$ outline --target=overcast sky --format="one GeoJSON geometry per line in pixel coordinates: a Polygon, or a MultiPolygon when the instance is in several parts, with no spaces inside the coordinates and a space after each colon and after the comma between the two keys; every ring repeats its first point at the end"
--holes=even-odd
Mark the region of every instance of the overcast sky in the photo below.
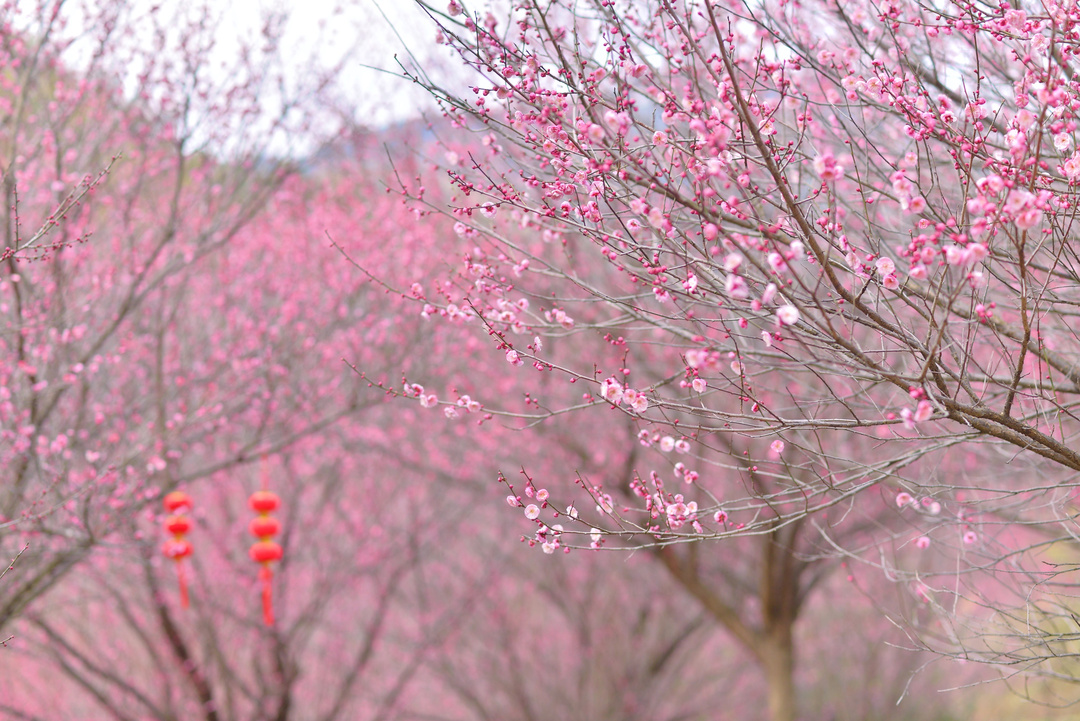
{"type": "Polygon", "coordinates": [[[326,65],[331,65],[347,55],[351,58],[345,65],[342,90],[357,107],[357,118],[366,124],[377,127],[416,115],[420,106],[431,107],[427,95],[402,78],[394,59],[395,54],[407,60],[404,44],[426,65],[438,62],[438,49],[434,42],[435,32],[430,21],[411,0],[383,0],[377,4],[374,0],[235,0],[229,7],[232,28],[222,27],[233,33],[252,29],[267,8],[286,10],[290,15],[285,41],[288,55],[297,57],[296,73],[309,71],[305,60],[314,50],[326,65]]]}

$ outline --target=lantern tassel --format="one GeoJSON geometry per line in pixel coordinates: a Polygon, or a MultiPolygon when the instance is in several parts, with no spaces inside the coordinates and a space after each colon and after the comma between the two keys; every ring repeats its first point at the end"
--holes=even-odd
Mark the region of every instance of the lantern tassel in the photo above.
{"type": "Polygon", "coordinates": [[[262,582],[262,595],[264,623],[268,626],[274,626],[274,619],[272,603],[272,583],[273,573],[269,565],[263,565],[259,573],[259,577],[262,582]]]}
{"type": "Polygon", "coordinates": [[[181,607],[185,609],[189,608],[189,598],[185,572],[183,562],[178,560],[176,564],[180,595],[181,607]]]}

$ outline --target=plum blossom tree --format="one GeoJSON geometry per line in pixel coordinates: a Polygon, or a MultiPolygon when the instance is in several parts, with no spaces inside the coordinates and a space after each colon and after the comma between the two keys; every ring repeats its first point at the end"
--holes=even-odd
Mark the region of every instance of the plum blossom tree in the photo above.
{"type": "MultiPolygon", "coordinates": [[[[456,233],[444,233],[429,212],[447,206],[440,183],[402,162],[397,175],[407,206],[375,188],[368,154],[346,171],[284,161],[275,143],[307,136],[332,72],[290,90],[273,23],[219,76],[208,16],[185,5],[136,11],[108,1],[86,6],[76,31],[61,3],[4,6],[0,99],[12,111],[0,128],[7,248],[0,263],[0,450],[8,480],[0,490],[0,553],[27,551],[0,584],[0,622],[18,631],[18,657],[33,659],[3,701],[10,716],[221,717],[410,718],[409,686],[422,673],[439,681],[468,717],[552,704],[515,671],[535,647],[553,653],[628,651],[606,675],[584,664],[559,670],[581,683],[574,701],[604,717],[639,712],[674,717],[701,712],[712,690],[677,688],[691,658],[717,662],[696,645],[717,620],[766,671],[770,716],[795,718],[795,623],[840,556],[908,582],[913,639],[976,659],[1033,664],[1068,647],[1066,577],[1047,578],[1036,554],[1068,554],[1070,522],[1072,200],[1070,10],[673,3],[541,5],[471,16],[455,1],[441,14],[441,38],[487,77],[466,100],[431,85],[457,128],[441,134],[456,233]],[[497,584],[471,529],[497,525],[463,481],[495,477],[499,468],[526,545],[555,556],[572,549],[637,549],[656,557],[698,605],[648,576],[611,581],[645,587],[635,606],[603,602],[584,565],[524,591],[509,575],[497,584]],[[275,590],[279,624],[263,626],[241,506],[263,455],[286,502],[275,590]],[[158,554],[161,493],[180,486],[202,501],[191,532],[191,610],[179,610],[170,563],[158,554]],[[523,644],[493,658],[461,632],[487,609],[503,624],[479,627],[523,644]],[[597,621],[621,608],[642,614],[645,639],[597,621]],[[391,422],[364,383],[415,401],[391,422]],[[70,707],[37,691],[57,673],[79,690],[70,707]],[[515,607],[542,620],[514,636],[515,607]],[[450,442],[433,443],[432,415],[446,422],[450,442]],[[706,552],[701,540],[724,541],[730,558],[706,552]],[[366,276],[326,247],[325,231],[366,276]],[[997,621],[1009,631],[994,637],[977,624],[997,621]],[[466,668],[453,666],[457,647],[471,649],[466,668]]],[[[338,144],[329,154],[363,155],[338,144]]]]}
{"type": "MultiPolygon", "coordinates": [[[[485,580],[485,591],[449,640],[446,651],[435,656],[430,666],[434,679],[464,701],[465,712],[460,718],[532,719],[550,715],[610,719],[635,718],[672,719],[707,719],[721,707],[727,713],[752,713],[753,694],[745,693],[749,676],[736,651],[695,604],[683,594],[644,593],[657,582],[656,568],[644,558],[619,568],[598,558],[580,557],[552,569],[546,560],[519,548],[498,556],[496,574],[485,580]]],[[[473,582],[466,563],[460,566],[457,583],[473,582]]],[[[416,704],[417,714],[429,706],[416,704]]]]}
{"type": "MultiPolygon", "coordinates": [[[[951,630],[932,643],[938,650],[1028,670],[1046,669],[1071,640],[1056,627],[1071,611],[1068,579],[1042,562],[1074,547],[1076,357],[1073,310],[1078,265],[1072,241],[1079,162],[1076,156],[1075,9],[1065,4],[723,2],[528,2],[507,7],[425,6],[445,42],[477,76],[466,91],[439,86],[422,73],[405,72],[432,92],[461,134],[447,139],[442,167],[458,193],[448,207],[429,202],[414,186],[401,189],[423,208],[452,213],[470,247],[421,311],[454,322],[467,314],[518,378],[524,406],[484,404],[530,424],[570,424],[570,412],[602,407],[631,428],[619,458],[638,442],[650,449],[627,475],[580,477],[576,507],[600,516],[561,514],[562,533],[542,529],[544,549],[651,544],[670,556],[687,544],[736,536],[761,537],[768,554],[803,527],[814,551],[791,549],[793,564],[826,554],[872,564],[909,585],[951,630]],[[949,572],[914,567],[896,554],[907,545],[952,558],[949,572]],[[674,485],[656,457],[676,458],[674,485]],[[638,499],[620,504],[620,487],[638,499]]],[[[545,503],[522,499],[528,517],[541,524],[545,503]]],[[[773,718],[792,718],[795,711],[777,705],[773,718]]]]}
{"type": "MultiPolygon", "coordinates": [[[[347,229],[336,242],[382,276],[398,278],[440,258],[426,252],[436,228],[375,187],[369,161],[383,150],[369,133],[336,140],[336,162],[324,161],[275,181],[265,199],[216,251],[203,254],[142,301],[123,325],[117,368],[82,381],[80,398],[116,404],[86,422],[89,461],[100,461],[114,481],[81,490],[61,474],[47,490],[69,489],[56,508],[30,512],[10,525],[32,544],[8,578],[6,592],[27,594],[22,606],[10,610],[11,643],[3,713],[19,718],[108,714],[118,718],[393,718],[432,648],[442,643],[471,598],[443,593],[437,606],[419,613],[409,581],[452,533],[453,520],[439,510],[453,498],[451,468],[476,463],[453,443],[434,448],[408,418],[387,419],[384,398],[367,393],[346,358],[384,381],[405,373],[439,378],[453,370],[409,351],[414,346],[438,347],[440,331],[415,313],[404,323],[372,310],[403,299],[386,298],[383,288],[358,277],[326,239],[326,229],[347,229]],[[280,541],[286,553],[274,572],[275,624],[264,627],[256,565],[249,556],[247,494],[258,486],[256,461],[266,456],[268,485],[282,497],[280,541]],[[191,608],[182,611],[173,562],[163,555],[161,492],[182,487],[195,502],[186,538],[195,551],[185,562],[191,608]],[[32,587],[42,565],[61,558],[72,568],[32,587]],[[63,680],[65,694],[41,694],[50,673],[63,680]],[[106,494],[116,482],[137,486],[128,497],[106,494]]],[[[95,239],[61,251],[61,262],[76,250],[88,253],[80,270],[93,269],[95,239]]],[[[64,299],[70,302],[86,291],[73,269],[64,299]]],[[[51,421],[76,423],[81,415],[67,417],[62,404],[51,421]]],[[[147,251],[142,238],[131,241],[131,254],[147,251]]],[[[86,309],[83,322],[105,322],[86,309]]],[[[31,476],[27,487],[40,493],[39,478],[31,476]]],[[[48,270],[56,259],[30,266],[48,270]]]]}
{"type": "Polygon", "coordinates": [[[378,492],[378,479],[396,470],[392,461],[351,456],[334,447],[344,439],[333,435],[304,441],[272,467],[270,484],[281,498],[282,540],[286,552],[275,574],[276,619],[272,628],[263,624],[255,565],[247,555],[247,510],[238,486],[258,487],[258,482],[223,482],[194,491],[191,607],[182,610],[173,587],[171,563],[160,552],[161,539],[147,519],[134,520],[107,552],[98,554],[15,624],[18,632],[9,650],[23,660],[6,681],[4,712],[20,718],[107,714],[114,718],[293,719],[387,718],[399,704],[427,654],[461,610],[464,600],[444,598],[431,625],[416,625],[406,587],[420,558],[443,531],[436,519],[424,517],[418,493],[407,500],[378,492]],[[45,669],[52,669],[60,697],[19,691],[45,669]],[[407,533],[414,536],[412,545],[400,542],[407,533]]]}
{"type": "MultiPolygon", "coordinates": [[[[314,352],[279,342],[287,323],[289,338],[310,322],[302,305],[290,298],[288,266],[274,279],[253,277],[269,254],[239,240],[271,199],[287,204],[296,163],[287,158],[288,138],[303,138],[315,112],[298,121],[291,111],[315,102],[333,78],[333,69],[313,73],[308,84],[293,88],[283,78],[275,23],[243,46],[237,60],[220,76],[205,71],[219,57],[213,29],[192,6],[166,5],[138,10],[113,2],[89,3],[76,8],[59,3],[7,3],[0,32],[0,103],[6,108],[0,136],[5,246],[0,284],[0,450],[7,479],[0,490],[0,551],[7,559],[28,548],[0,588],[0,625],[10,622],[129,523],[132,516],[166,491],[285,448],[359,407],[358,394],[341,391],[349,373],[314,352]],[[318,388],[284,388],[283,377],[305,377],[317,362],[326,369],[318,388]],[[264,105],[258,94],[267,84],[280,90],[281,107],[264,105]],[[237,303],[238,294],[256,294],[263,306],[237,303]]],[[[337,317],[349,313],[357,281],[321,286],[337,317]]],[[[319,318],[320,352],[329,352],[343,325],[319,318]]],[[[306,259],[309,246],[300,242],[272,249],[306,259]]]]}

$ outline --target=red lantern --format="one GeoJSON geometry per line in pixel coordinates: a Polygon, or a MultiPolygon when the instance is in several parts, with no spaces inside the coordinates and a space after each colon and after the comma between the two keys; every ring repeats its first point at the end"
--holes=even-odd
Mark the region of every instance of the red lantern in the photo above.
{"type": "Polygon", "coordinates": [[[252,494],[249,499],[249,504],[252,509],[261,514],[268,514],[278,508],[280,504],[280,500],[278,496],[271,491],[262,490],[252,494]]]}
{"type": "Polygon", "coordinates": [[[272,541],[267,541],[263,540],[252,545],[249,552],[250,557],[256,562],[264,564],[280,560],[283,554],[283,551],[280,545],[272,541]]]}
{"type": "Polygon", "coordinates": [[[165,521],[165,528],[168,532],[178,536],[182,536],[190,530],[191,526],[189,519],[184,516],[169,516],[165,521]]]}
{"type": "Polygon", "coordinates": [[[164,497],[164,506],[167,511],[174,514],[182,510],[188,510],[193,506],[190,497],[185,493],[181,491],[175,491],[168,494],[164,497]]]}
{"type": "Polygon", "coordinates": [[[163,544],[162,551],[165,556],[173,560],[176,564],[181,602],[183,609],[189,606],[188,592],[183,560],[193,553],[192,545],[186,540],[185,535],[191,528],[191,522],[186,516],[178,515],[180,511],[187,510],[192,507],[191,499],[185,492],[176,491],[166,495],[164,499],[164,507],[171,515],[167,517],[164,523],[165,530],[174,536],[163,544]]]}
{"type": "Polygon", "coordinates": [[[167,557],[178,561],[193,554],[193,549],[190,543],[186,540],[170,539],[163,546],[163,554],[167,557]]]}
{"type": "Polygon", "coordinates": [[[249,525],[249,530],[252,536],[259,538],[267,538],[272,537],[278,534],[280,530],[280,525],[276,518],[260,515],[251,521],[249,525]]]}
{"type": "Polygon", "coordinates": [[[271,539],[281,531],[279,522],[268,514],[280,507],[280,500],[277,495],[265,489],[268,474],[264,458],[263,473],[263,489],[252,494],[249,499],[249,506],[259,514],[249,525],[249,532],[258,539],[251,547],[249,553],[251,559],[261,565],[259,576],[262,586],[264,621],[267,626],[273,625],[274,621],[272,605],[272,581],[273,573],[270,564],[281,559],[283,555],[283,548],[271,539]]]}

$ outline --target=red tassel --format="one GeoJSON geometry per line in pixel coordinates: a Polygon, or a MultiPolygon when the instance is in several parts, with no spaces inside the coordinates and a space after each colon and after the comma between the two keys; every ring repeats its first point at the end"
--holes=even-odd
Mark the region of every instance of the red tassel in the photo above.
{"type": "Polygon", "coordinates": [[[273,573],[269,565],[263,565],[259,573],[259,577],[263,585],[262,591],[263,611],[265,625],[270,626],[274,626],[274,618],[272,604],[272,583],[273,573]]]}
{"type": "Polygon", "coordinates": [[[188,590],[184,568],[182,561],[177,561],[176,565],[178,578],[181,604],[182,608],[187,609],[189,606],[189,601],[188,590]]]}

